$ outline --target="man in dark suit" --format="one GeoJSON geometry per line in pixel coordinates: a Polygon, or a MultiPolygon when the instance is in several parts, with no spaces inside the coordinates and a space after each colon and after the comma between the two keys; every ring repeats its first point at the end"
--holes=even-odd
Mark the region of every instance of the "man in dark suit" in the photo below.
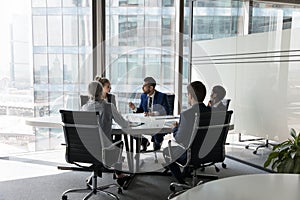
{"type": "Polygon", "coordinates": [[[211,93],[210,100],[208,104],[208,106],[212,108],[212,110],[219,111],[226,111],[227,109],[227,107],[223,104],[222,100],[223,100],[226,94],[226,91],[222,86],[218,85],[216,86],[214,86],[211,93]]]}
{"type": "MultiPolygon", "coordinates": [[[[167,95],[161,92],[160,92],[155,89],[156,83],[155,79],[151,77],[147,77],[144,79],[144,83],[142,87],[144,93],[141,96],[141,101],[139,107],[137,107],[131,102],[129,102],[129,107],[136,113],[144,113],[145,116],[164,115],[169,115],[170,113],[170,108],[167,95]]],[[[159,150],[163,141],[164,134],[156,134],[152,136],[152,138],[153,146],[154,150],[159,150]]],[[[143,150],[145,151],[149,143],[147,139],[146,138],[142,138],[142,142],[143,150]]]]}
{"type": "MultiPolygon", "coordinates": [[[[170,160],[166,159],[166,161],[169,165],[168,166],[171,172],[175,177],[178,181],[178,182],[183,184],[185,183],[184,178],[184,174],[182,174],[179,167],[174,161],[176,161],[183,164],[186,163],[187,157],[186,150],[188,147],[191,135],[193,131],[195,116],[196,112],[200,118],[199,125],[204,126],[208,126],[210,121],[201,121],[201,113],[211,112],[211,108],[206,106],[203,102],[205,98],[206,94],[206,88],[203,83],[199,81],[191,82],[187,87],[188,95],[188,103],[191,107],[181,113],[179,123],[174,123],[173,134],[175,141],[179,144],[183,146],[174,146],[172,149],[172,157],[177,159],[175,160],[170,160]]],[[[163,152],[165,156],[169,154],[168,148],[165,148],[163,152]]]]}

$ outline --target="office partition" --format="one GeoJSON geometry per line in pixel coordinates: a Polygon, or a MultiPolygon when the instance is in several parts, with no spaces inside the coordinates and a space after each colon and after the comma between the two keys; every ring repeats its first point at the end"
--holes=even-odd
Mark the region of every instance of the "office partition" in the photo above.
{"type": "Polygon", "coordinates": [[[220,84],[226,87],[228,93],[227,97],[232,99],[231,107],[235,112],[234,119],[235,131],[241,133],[259,136],[273,140],[280,141],[284,140],[289,137],[289,128],[295,128],[299,130],[300,126],[300,82],[298,78],[300,75],[300,41],[298,36],[300,32],[298,28],[259,33],[249,35],[206,41],[193,42],[193,54],[192,79],[200,79],[204,81],[208,88],[212,88],[215,84],[220,84]]]}

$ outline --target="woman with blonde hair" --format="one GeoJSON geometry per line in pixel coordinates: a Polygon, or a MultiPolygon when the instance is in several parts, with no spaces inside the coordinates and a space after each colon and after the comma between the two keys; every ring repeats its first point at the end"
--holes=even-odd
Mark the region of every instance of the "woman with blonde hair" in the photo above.
{"type": "MultiPolygon", "coordinates": [[[[98,75],[97,74],[94,80],[97,81],[102,84],[103,89],[102,92],[101,99],[104,99],[106,102],[111,103],[117,108],[116,101],[115,95],[111,94],[110,92],[111,88],[111,84],[108,78],[102,77],[98,75]]],[[[116,142],[121,140],[122,138],[122,136],[120,135],[113,135],[113,142],[116,142]]]]}
{"type": "Polygon", "coordinates": [[[109,80],[110,79],[104,78],[106,77],[102,77],[98,75],[97,75],[94,80],[100,82],[102,84],[103,88],[102,95],[102,99],[106,100],[106,101],[115,105],[116,106],[117,106],[116,103],[115,95],[111,94],[110,92],[111,88],[111,84],[109,80]]]}
{"type": "MultiPolygon", "coordinates": [[[[107,137],[104,137],[104,141],[105,145],[110,145],[111,142],[115,142],[116,138],[114,139],[113,140],[112,127],[112,120],[113,120],[123,128],[129,127],[129,122],[123,118],[121,114],[117,111],[117,109],[114,104],[110,103],[106,101],[102,98],[103,94],[103,87],[101,83],[97,81],[92,81],[88,86],[89,100],[86,104],[82,106],[82,110],[87,111],[98,111],[99,113],[99,120],[102,131],[103,129],[104,135],[107,137]]],[[[115,173],[114,178],[116,178],[119,185],[123,186],[124,182],[128,180],[130,176],[124,175],[121,171],[115,170],[115,173]]],[[[86,182],[90,182],[93,179],[89,178],[86,182]]],[[[122,166],[118,166],[119,169],[122,166]]]]}

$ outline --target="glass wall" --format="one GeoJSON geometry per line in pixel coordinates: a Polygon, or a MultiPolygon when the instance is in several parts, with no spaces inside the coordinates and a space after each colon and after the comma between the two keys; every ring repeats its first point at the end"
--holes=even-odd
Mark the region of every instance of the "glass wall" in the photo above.
{"type": "Polygon", "coordinates": [[[112,90],[118,97],[118,104],[119,110],[123,113],[129,112],[128,101],[135,101],[138,103],[140,93],[142,92],[141,87],[143,83],[143,79],[147,76],[151,76],[155,78],[158,84],[157,90],[168,93],[174,93],[175,62],[176,56],[175,46],[176,32],[176,23],[175,0],[106,0],[106,39],[105,43],[106,51],[106,68],[105,72],[107,77],[111,80],[112,86],[112,90]]]}
{"type": "Polygon", "coordinates": [[[259,137],[281,142],[289,137],[289,128],[300,129],[300,122],[299,107],[300,97],[299,88],[300,82],[296,77],[300,76],[299,64],[300,60],[299,54],[300,50],[299,42],[300,20],[299,5],[292,5],[280,3],[256,1],[241,1],[240,9],[237,21],[237,27],[236,36],[227,37],[219,37],[212,39],[201,40],[193,42],[193,67],[192,80],[202,79],[210,89],[215,85],[219,84],[224,86],[227,91],[226,98],[231,98],[230,109],[234,109],[234,120],[235,132],[250,135],[255,135],[259,137]]]}
{"type": "MultiPolygon", "coordinates": [[[[250,12],[252,13],[252,17],[250,21],[249,22],[249,33],[255,33],[275,31],[278,30],[291,29],[293,20],[292,19],[299,15],[300,11],[300,5],[281,4],[262,2],[257,1],[253,1],[251,5],[250,6],[250,12]]],[[[295,19],[294,22],[295,24],[295,19]]]]}
{"type": "MultiPolygon", "coordinates": [[[[22,152],[58,148],[63,139],[61,130],[34,128],[24,125],[24,117],[56,116],[60,108],[79,109],[79,95],[85,92],[87,85],[93,78],[90,53],[92,52],[92,0],[11,0],[10,6],[15,9],[22,5],[21,11],[9,15],[2,7],[1,18],[2,35],[0,39],[2,59],[0,61],[0,145],[2,152],[22,152]]],[[[193,48],[191,80],[202,80],[207,86],[208,94],[214,84],[223,84],[228,91],[228,98],[251,101],[250,97],[246,99],[245,91],[252,92],[246,86],[253,86],[255,72],[253,67],[254,57],[249,67],[245,63],[240,69],[236,62],[249,61],[237,54],[237,48],[242,54],[252,51],[257,51],[256,47],[266,54],[261,54],[262,59],[268,59],[269,67],[267,71],[265,60],[256,69],[261,69],[259,78],[263,84],[264,74],[270,73],[270,80],[276,80],[273,86],[286,94],[283,107],[289,123],[298,126],[299,112],[299,72],[297,58],[299,50],[297,36],[300,25],[299,20],[300,6],[271,2],[232,0],[217,0],[211,1],[199,0],[193,2],[193,48]],[[240,39],[254,37],[263,46],[257,47],[255,43],[243,43],[240,39]],[[243,73],[238,77],[246,79],[241,84],[244,88],[236,91],[237,75],[243,73]],[[254,75],[248,78],[248,74],[254,75]],[[286,84],[283,80],[289,80],[286,84]],[[276,47],[272,46],[273,41],[276,47]]],[[[177,53],[179,6],[178,1],[172,0],[105,0],[106,34],[105,48],[106,54],[105,73],[112,83],[112,92],[116,94],[118,99],[118,109],[123,113],[129,112],[128,101],[132,101],[138,104],[144,77],[153,76],[158,82],[158,90],[168,93],[175,93],[177,70],[177,53]]],[[[186,94],[186,86],[189,80],[190,68],[189,58],[190,54],[189,43],[189,0],[185,0],[184,25],[183,83],[183,100],[182,109],[187,108],[186,94]]],[[[233,100],[230,105],[238,114],[243,109],[249,114],[252,109],[240,108],[233,100]]],[[[270,92],[266,86],[261,94],[270,92]]]]}
{"type": "MultiPolygon", "coordinates": [[[[237,35],[239,31],[238,22],[243,20],[243,14],[241,8],[243,4],[243,1],[234,0],[212,1],[200,0],[198,1],[194,1],[193,6],[193,39],[197,41],[200,40],[207,40],[228,37],[232,37],[237,35]]],[[[188,27],[185,28],[188,30],[188,27]]],[[[188,23],[185,24],[188,25],[188,23]]]]}
{"type": "MultiPolygon", "coordinates": [[[[60,148],[63,140],[61,129],[49,129],[35,128],[25,125],[24,120],[26,118],[58,115],[61,108],[74,109],[79,109],[79,98],[80,90],[86,90],[87,84],[92,79],[91,68],[88,64],[88,60],[92,51],[92,0],[14,0],[11,4],[12,16],[0,17],[8,23],[2,26],[4,35],[6,35],[6,29],[8,26],[8,36],[2,48],[8,43],[6,51],[10,60],[8,65],[1,63],[0,84],[0,116],[1,120],[0,131],[0,148],[2,153],[12,153],[53,149],[60,148]],[[20,9],[22,14],[14,14],[16,9],[20,9]],[[1,150],[3,145],[5,150],[1,150]]],[[[3,9],[3,13],[7,13],[3,9]]]]}
{"type": "Polygon", "coordinates": [[[26,126],[22,120],[26,117],[32,117],[34,113],[34,108],[33,104],[34,100],[33,96],[32,67],[31,23],[30,1],[28,0],[20,1],[15,0],[5,3],[5,6],[1,6],[0,11],[0,24],[1,28],[0,47],[1,56],[0,63],[0,147],[0,156],[7,154],[26,151],[34,149],[34,145],[35,137],[31,127],[26,126]]]}
{"type": "MultiPolygon", "coordinates": [[[[92,9],[91,0],[67,0],[63,1],[57,0],[48,0],[43,4],[37,0],[32,0],[33,60],[34,80],[33,84],[34,88],[34,103],[35,117],[58,115],[61,108],[74,109],[79,109],[79,97],[81,88],[85,88],[90,80],[92,80],[92,74],[86,76],[91,70],[91,66],[86,64],[89,57],[92,51],[92,9]]],[[[60,138],[61,130],[50,129],[35,129],[35,135],[40,137],[36,142],[37,150],[44,149],[51,149],[56,148],[59,143],[56,139],[60,138]],[[45,144],[42,142],[44,137],[47,137],[45,144]]]]}

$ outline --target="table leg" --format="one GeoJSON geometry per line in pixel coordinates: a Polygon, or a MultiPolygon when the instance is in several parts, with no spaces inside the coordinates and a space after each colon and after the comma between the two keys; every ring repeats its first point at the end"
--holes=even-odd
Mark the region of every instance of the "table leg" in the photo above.
{"type": "Polygon", "coordinates": [[[128,144],[128,137],[125,133],[124,136],[125,143],[127,154],[128,159],[128,163],[129,171],[133,174],[130,174],[130,176],[131,178],[126,182],[125,183],[123,186],[124,191],[125,190],[128,189],[129,186],[135,177],[134,170],[135,172],[134,167],[134,163],[133,152],[134,148],[133,147],[134,137],[130,135],[129,138],[130,138],[130,142],[129,143],[131,144],[128,144]]]}
{"type": "Polygon", "coordinates": [[[133,156],[130,150],[129,141],[128,143],[128,138],[127,134],[123,134],[125,145],[126,152],[127,156],[128,164],[129,171],[132,172],[133,170],[133,156]]]}
{"type": "Polygon", "coordinates": [[[134,138],[131,134],[130,137],[130,151],[132,162],[132,173],[135,173],[136,170],[134,168],[134,138]]]}
{"type": "Polygon", "coordinates": [[[135,153],[136,165],[135,172],[139,172],[140,166],[140,153],[141,141],[141,137],[137,137],[139,138],[136,140],[136,155],[135,153]]]}

